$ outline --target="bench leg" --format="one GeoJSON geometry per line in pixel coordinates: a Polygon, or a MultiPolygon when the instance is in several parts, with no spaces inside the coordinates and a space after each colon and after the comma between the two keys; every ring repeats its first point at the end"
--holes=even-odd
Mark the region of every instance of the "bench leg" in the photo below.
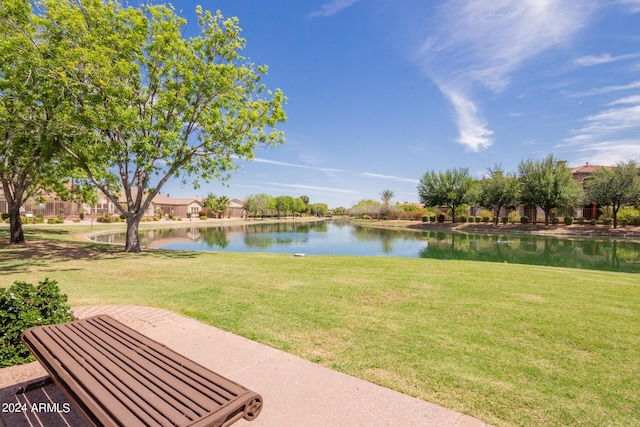
{"type": "Polygon", "coordinates": [[[53,379],[49,376],[45,377],[45,378],[38,380],[32,382],[23,387],[20,387],[16,392],[16,394],[23,394],[29,391],[47,386],[48,385],[53,384],[53,379]]]}

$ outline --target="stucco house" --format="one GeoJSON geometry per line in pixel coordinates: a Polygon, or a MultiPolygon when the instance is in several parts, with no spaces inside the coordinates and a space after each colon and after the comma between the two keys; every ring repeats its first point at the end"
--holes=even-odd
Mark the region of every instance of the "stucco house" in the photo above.
{"type": "Polygon", "coordinates": [[[159,213],[160,209],[163,214],[171,214],[177,217],[187,217],[187,213],[193,216],[197,216],[203,207],[202,201],[197,198],[171,198],[171,197],[159,194],[153,199],[147,215],[151,216],[155,213],[159,213]]]}
{"type": "MultiPolygon", "coordinates": [[[[98,201],[95,205],[90,205],[85,203],[69,202],[60,200],[54,195],[50,195],[45,197],[42,203],[38,202],[28,202],[23,205],[21,211],[25,213],[31,213],[35,214],[42,213],[45,217],[49,217],[62,215],[66,217],[77,217],[82,213],[92,215],[117,215],[119,212],[115,205],[103,194],[99,192],[98,201]]],[[[172,214],[177,217],[186,217],[188,212],[194,216],[198,215],[203,206],[201,199],[197,198],[173,198],[163,195],[158,195],[153,199],[145,216],[152,216],[161,210],[165,214],[172,214]]],[[[8,212],[8,204],[0,187],[0,213],[4,213],[8,212]]],[[[119,200],[120,203],[127,203],[123,195],[119,200]]]]}

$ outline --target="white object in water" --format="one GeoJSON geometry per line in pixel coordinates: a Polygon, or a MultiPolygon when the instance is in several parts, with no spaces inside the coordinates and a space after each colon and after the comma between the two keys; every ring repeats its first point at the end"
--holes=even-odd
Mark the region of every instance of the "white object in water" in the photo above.
{"type": "Polygon", "coordinates": [[[303,257],[306,255],[303,253],[298,253],[294,254],[294,257],[303,257]]]}

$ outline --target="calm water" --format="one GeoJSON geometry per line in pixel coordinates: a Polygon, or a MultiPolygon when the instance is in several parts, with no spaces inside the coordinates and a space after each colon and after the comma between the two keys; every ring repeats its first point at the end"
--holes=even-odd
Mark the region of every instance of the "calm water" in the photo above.
{"type": "MultiPolygon", "coordinates": [[[[140,232],[141,244],[162,249],[201,251],[264,252],[292,254],[301,253],[309,255],[394,256],[398,257],[488,261],[629,272],[640,273],[640,244],[627,241],[559,238],[547,236],[456,233],[437,231],[405,231],[374,229],[354,226],[348,222],[326,221],[328,222],[263,224],[249,222],[245,225],[221,228],[213,227],[198,227],[149,230],[140,232]]],[[[125,233],[95,236],[94,240],[103,242],[124,243],[125,233]]]]}

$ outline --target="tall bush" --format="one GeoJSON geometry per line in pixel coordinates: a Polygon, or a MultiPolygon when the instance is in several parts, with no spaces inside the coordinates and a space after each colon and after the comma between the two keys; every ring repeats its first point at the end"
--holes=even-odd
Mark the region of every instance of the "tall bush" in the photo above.
{"type": "Polygon", "coordinates": [[[73,320],[71,310],[67,303],[67,296],[61,293],[56,281],[47,278],[36,286],[32,284],[17,281],[7,289],[0,287],[0,343],[0,367],[26,363],[34,360],[29,351],[20,340],[21,334],[27,329],[36,326],[63,323],[73,320]]]}

